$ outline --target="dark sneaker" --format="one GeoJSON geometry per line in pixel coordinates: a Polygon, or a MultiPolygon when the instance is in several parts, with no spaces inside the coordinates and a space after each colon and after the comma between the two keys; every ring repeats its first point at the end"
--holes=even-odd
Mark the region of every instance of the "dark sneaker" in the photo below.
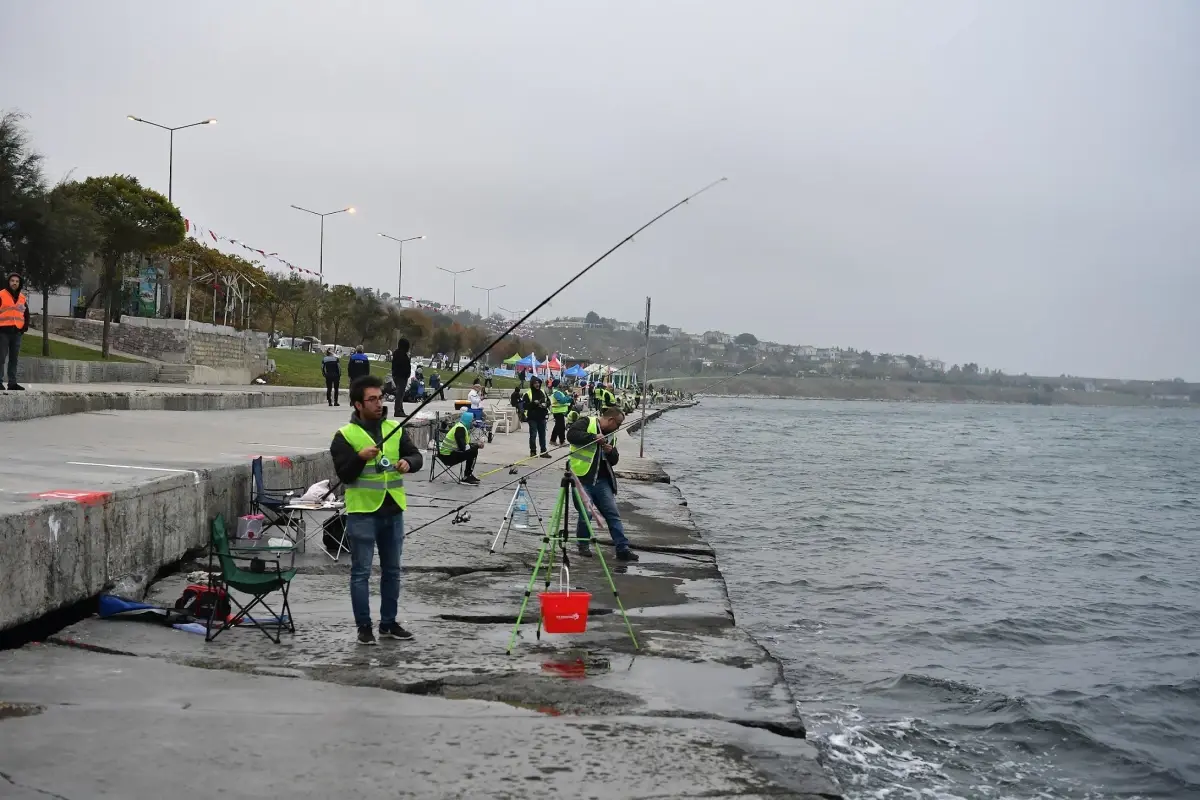
{"type": "Polygon", "coordinates": [[[9,383],[7,387],[9,391],[10,390],[25,390],[25,387],[15,383],[9,383]]]}
{"type": "Polygon", "coordinates": [[[587,543],[579,543],[577,547],[578,556],[590,558],[593,554],[590,545],[587,543]]]}
{"type": "Polygon", "coordinates": [[[640,560],[639,556],[631,550],[626,549],[616,551],[616,557],[618,561],[627,562],[636,562],[640,560]]]}
{"type": "Polygon", "coordinates": [[[376,645],[377,642],[370,625],[358,627],[357,639],[358,645],[376,645]]]}
{"type": "Polygon", "coordinates": [[[380,637],[385,638],[401,640],[408,640],[413,638],[413,634],[402,627],[397,623],[391,623],[390,625],[380,625],[380,637]]]}
{"type": "Polygon", "coordinates": [[[466,475],[462,480],[463,483],[471,485],[477,485],[481,483],[480,479],[473,475],[466,475]]]}
{"type": "Polygon", "coordinates": [[[541,452],[540,457],[543,458],[548,459],[552,457],[548,452],[545,451],[541,452]]]}

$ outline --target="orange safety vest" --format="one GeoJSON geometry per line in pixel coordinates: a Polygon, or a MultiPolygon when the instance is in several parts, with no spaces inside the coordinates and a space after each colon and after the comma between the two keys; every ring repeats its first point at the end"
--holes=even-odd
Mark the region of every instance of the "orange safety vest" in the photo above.
{"type": "Polygon", "coordinates": [[[2,287],[0,291],[0,327],[15,327],[20,329],[25,327],[25,316],[27,305],[27,299],[23,292],[19,294],[15,303],[7,287],[2,287]]]}

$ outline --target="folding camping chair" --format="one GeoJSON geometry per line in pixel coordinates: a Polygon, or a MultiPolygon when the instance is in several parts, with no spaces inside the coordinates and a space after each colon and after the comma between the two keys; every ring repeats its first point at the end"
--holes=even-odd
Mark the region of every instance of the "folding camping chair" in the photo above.
{"type": "Polygon", "coordinates": [[[446,465],[440,460],[438,442],[432,441],[428,444],[429,456],[429,482],[433,483],[439,475],[447,475],[457,484],[463,484],[465,461],[455,465],[446,465]]]}
{"type": "Polygon", "coordinates": [[[297,572],[294,568],[282,570],[280,558],[262,558],[262,554],[292,552],[291,548],[270,548],[258,547],[244,550],[230,547],[223,516],[219,514],[212,521],[209,554],[210,588],[218,589],[230,605],[238,610],[222,620],[214,633],[214,625],[218,603],[213,603],[207,623],[206,642],[211,642],[223,631],[249,620],[273,642],[279,645],[281,632],[285,629],[295,634],[288,597],[291,582],[297,572]],[[260,606],[275,619],[275,634],[272,635],[267,625],[250,615],[250,611],[260,606]],[[274,592],[282,592],[282,607],[277,615],[267,604],[265,598],[274,592]],[[230,589],[252,596],[251,601],[245,606],[231,594],[230,589]],[[247,563],[246,567],[240,566],[239,562],[247,563]]]}
{"type": "Polygon", "coordinates": [[[307,487],[268,488],[264,487],[263,466],[263,458],[259,456],[252,460],[253,489],[251,501],[252,513],[263,514],[263,532],[272,527],[277,528],[286,535],[295,534],[289,537],[295,539],[296,533],[292,516],[282,508],[307,491],[307,487]]]}

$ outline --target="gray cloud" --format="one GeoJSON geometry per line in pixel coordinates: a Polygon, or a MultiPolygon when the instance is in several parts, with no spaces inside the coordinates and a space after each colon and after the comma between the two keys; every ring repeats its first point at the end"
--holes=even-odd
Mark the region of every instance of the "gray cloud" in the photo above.
{"type": "Polygon", "coordinates": [[[639,316],[645,294],[653,295],[656,319],[691,329],[718,328],[784,341],[916,353],[1028,372],[1200,378],[1196,313],[1198,162],[1195,75],[1200,74],[1200,7],[1186,2],[641,3],[591,2],[328,3],[315,0],[206,5],[65,1],[0,4],[0,70],[8,78],[0,105],[23,108],[53,173],[132,173],[165,190],[167,136],[123,119],[128,112],[173,125],[216,116],[220,125],[181,132],[176,141],[175,198],[189,218],[316,268],[317,223],[288,204],[328,210],[354,203],[362,213],[326,221],[326,277],[395,291],[395,247],[374,232],[430,237],[406,249],[405,291],[448,301],[451,281],[433,267],[477,270],[459,284],[459,297],[482,307],[484,296],[466,285],[508,283],[492,302],[525,308],[655,212],[722,174],[731,181],[647,232],[553,306],[552,312],[639,316]]]}

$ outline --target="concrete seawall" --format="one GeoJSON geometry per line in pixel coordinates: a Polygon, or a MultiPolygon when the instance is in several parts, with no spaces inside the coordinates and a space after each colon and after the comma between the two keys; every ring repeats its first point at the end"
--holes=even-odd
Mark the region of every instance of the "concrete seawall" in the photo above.
{"type": "MultiPolygon", "coordinates": [[[[215,642],[151,622],[86,617],[36,645],[0,652],[0,695],[10,713],[1,715],[0,781],[35,796],[87,797],[99,790],[129,798],[162,796],[164,741],[209,741],[208,759],[170,759],[171,793],[180,798],[289,796],[334,797],[353,785],[355,797],[522,797],[530,795],[608,798],[839,798],[842,792],[819,762],[777,661],[736,623],[718,562],[675,487],[636,479],[622,482],[617,503],[639,562],[615,561],[608,533],[600,528],[591,558],[564,542],[571,590],[591,592],[586,632],[561,636],[540,631],[536,592],[514,625],[557,500],[565,503],[572,532],[577,520],[561,493],[566,449],[510,469],[528,453],[526,431],[498,436],[479,453],[483,487],[428,480],[428,468],[408,479],[400,621],[416,639],[358,646],[347,594],[348,557],[333,561],[313,546],[298,555],[288,600],[297,630],[277,645],[246,625],[223,633],[215,642]],[[534,500],[530,527],[496,535],[520,479],[534,500]],[[636,643],[616,607],[614,587],[629,615],[636,643]],[[95,736],[97,730],[121,731],[121,736],[95,736]]],[[[0,527],[0,559],[18,555],[14,535],[36,554],[19,566],[77,594],[135,566],[149,570],[203,540],[211,516],[243,514],[249,497],[249,469],[242,454],[276,448],[267,483],[301,484],[329,476],[325,448],[344,411],[319,407],[189,415],[192,444],[174,460],[162,451],[137,456],[110,427],[102,444],[117,463],[83,465],[79,477],[124,480],[118,470],[195,469],[160,481],[138,475],[97,505],[43,502],[21,527],[0,527]],[[57,544],[68,533],[76,551],[66,558],[57,544]]],[[[108,420],[156,439],[178,415],[120,412],[108,420]]],[[[171,606],[200,560],[152,585],[146,601],[171,606]]],[[[91,416],[21,422],[31,438],[52,425],[68,440],[91,416]]],[[[665,474],[654,462],[629,455],[642,471],[665,474]]],[[[46,597],[46,587],[29,580],[21,592],[46,597]]],[[[623,436],[617,446],[636,455],[636,440],[623,436]]],[[[372,579],[372,615],[379,607],[378,584],[372,579]]]]}
{"type": "MultiPolygon", "coordinates": [[[[94,596],[121,577],[133,574],[149,577],[183,557],[186,552],[207,545],[207,521],[219,514],[231,520],[247,511],[251,497],[251,470],[248,462],[189,470],[170,468],[168,478],[151,470],[152,479],[124,488],[85,490],[45,487],[50,490],[22,500],[30,508],[8,505],[0,516],[0,558],[6,578],[0,585],[0,631],[94,596]]],[[[314,452],[264,456],[265,486],[307,486],[334,475],[328,452],[314,452]]],[[[429,425],[418,423],[407,428],[420,447],[429,439],[429,425]]]]}
{"type": "Polygon", "coordinates": [[[326,402],[324,390],[280,387],[209,390],[153,386],[90,385],[65,388],[39,388],[35,391],[0,393],[0,422],[9,422],[61,415],[105,411],[146,411],[150,410],[191,411],[233,410],[308,405],[326,402]]]}

